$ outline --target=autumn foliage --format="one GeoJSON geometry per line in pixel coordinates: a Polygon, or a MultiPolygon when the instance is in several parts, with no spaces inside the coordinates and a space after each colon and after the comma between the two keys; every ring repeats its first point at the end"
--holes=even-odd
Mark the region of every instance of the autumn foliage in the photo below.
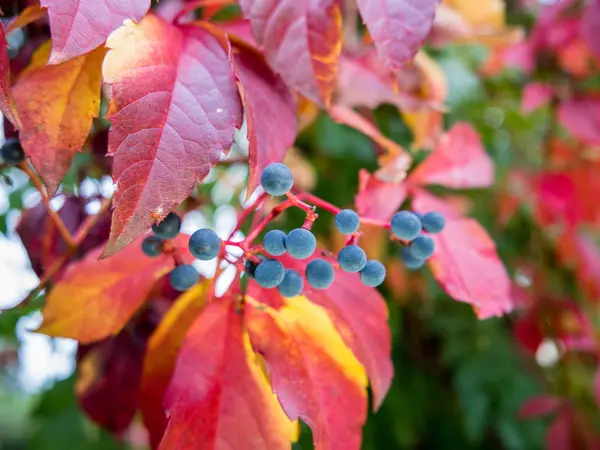
{"type": "MultiPolygon", "coordinates": [[[[41,203],[23,211],[17,229],[40,284],[5,315],[41,307],[43,319],[36,333],[78,341],[75,389],[80,407],[91,420],[120,439],[131,440],[132,430],[144,429],[143,444],[158,449],[279,450],[312,442],[316,450],[359,450],[364,443],[363,428],[374,414],[393,416],[384,405],[403,402],[396,390],[407,381],[391,349],[419,334],[423,321],[433,318],[436,338],[416,340],[423,373],[446,378],[438,360],[463,362],[456,348],[439,350],[464,332],[457,322],[445,321],[444,308],[463,308],[449,299],[468,305],[472,330],[502,329],[502,339],[516,342],[510,361],[524,369],[549,342],[560,354],[560,369],[539,383],[538,395],[519,398],[510,415],[520,421],[550,414],[545,446],[551,449],[594,449],[600,446],[596,403],[600,403],[600,383],[597,304],[600,288],[598,147],[600,143],[600,1],[560,0],[545,8],[521,0],[515,11],[534,20],[507,25],[504,2],[493,0],[304,1],[281,0],[165,0],[151,8],[150,0],[39,0],[6,9],[0,32],[0,105],[7,139],[18,139],[25,159],[4,158],[1,182],[11,183],[11,174],[22,171],[40,195],[41,203]],[[299,296],[287,297],[262,285],[248,265],[261,263],[262,235],[275,225],[287,233],[301,227],[317,235],[317,250],[306,259],[275,255],[284,267],[302,274],[317,257],[333,265],[336,277],[326,290],[307,282],[299,296]],[[213,223],[221,243],[211,270],[202,265],[198,283],[183,293],[168,276],[183,265],[199,264],[188,246],[194,217],[208,223],[223,202],[236,212],[231,224],[213,223]],[[446,222],[442,232],[425,233],[436,247],[425,268],[411,272],[399,254],[414,244],[399,238],[389,223],[399,210],[440,213],[446,222]],[[472,69],[497,105],[471,113],[454,107],[450,58],[473,47],[485,50],[472,69]],[[357,274],[342,270],[334,255],[346,245],[361,245],[369,259],[383,262],[388,275],[382,286],[372,287],[357,274]],[[269,196],[260,178],[269,164],[283,162],[291,169],[295,185],[283,197],[269,196]],[[163,220],[173,214],[184,219],[183,233],[156,241],[156,255],[149,256],[142,244],[163,220]],[[333,216],[346,207],[357,211],[361,228],[345,235],[335,231],[333,216]],[[85,179],[112,181],[109,193],[81,196],[85,179]],[[510,132],[529,119],[531,148],[498,127],[504,122],[510,132]],[[419,314],[403,312],[410,297],[422,299],[419,314]],[[327,145],[342,147],[340,159],[318,154],[327,145]],[[351,153],[361,147],[368,157],[351,153]]],[[[458,378],[458,390],[480,396],[477,405],[492,415],[485,392],[497,383],[492,377],[476,389],[458,378]]],[[[405,448],[427,448],[432,439],[398,434],[405,448]]],[[[506,426],[493,424],[502,445],[482,448],[513,448],[506,426]]],[[[470,339],[479,347],[496,338],[495,331],[470,339]]],[[[370,443],[384,436],[369,427],[370,443]]],[[[434,394],[422,400],[437,410],[434,394]]]]}

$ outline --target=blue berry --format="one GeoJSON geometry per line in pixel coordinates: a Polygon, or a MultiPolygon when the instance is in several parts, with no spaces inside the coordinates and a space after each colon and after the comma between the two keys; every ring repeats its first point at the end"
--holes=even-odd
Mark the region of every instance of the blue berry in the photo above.
{"type": "Polygon", "coordinates": [[[153,232],[158,236],[164,239],[171,239],[175,237],[179,233],[182,223],[181,219],[176,213],[170,212],[164,219],[163,221],[158,224],[153,225],[152,228],[153,232]]]}
{"type": "Polygon", "coordinates": [[[403,262],[405,266],[409,269],[413,270],[421,268],[425,263],[425,259],[415,257],[410,247],[403,247],[400,255],[403,262]]]}
{"type": "Polygon", "coordinates": [[[340,211],[335,218],[335,223],[337,228],[341,233],[346,234],[351,234],[357,231],[359,224],[359,218],[358,214],[354,211],[349,209],[345,209],[340,211]]]}
{"type": "Polygon", "coordinates": [[[386,276],[386,270],[382,263],[376,260],[369,260],[365,266],[360,273],[360,278],[363,283],[368,286],[373,287],[377,286],[383,282],[386,276]]]}
{"type": "Polygon", "coordinates": [[[198,273],[195,268],[191,265],[179,265],[171,272],[170,277],[170,281],[173,288],[178,291],[185,291],[192,287],[198,282],[200,277],[198,273]]]}
{"type": "Polygon", "coordinates": [[[281,295],[285,297],[294,297],[298,295],[302,292],[303,286],[303,279],[297,271],[293,269],[286,269],[283,281],[279,284],[278,289],[281,295]]]}
{"type": "Polygon", "coordinates": [[[305,274],[308,282],[314,289],[326,289],[334,282],[334,270],[331,264],[325,260],[321,259],[313,259],[306,267],[305,274]]]}
{"type": "Polygon", "coordinates": [[[367,257],[364,251],[359,247],[355,245],[348,245],[341,250],[338,255],[338,262],[343,270],[349,272],[358,272],[363,269],[367,262],[367,257]]]}
{"type": "Polygon", "coordinates": [[[265,251],[271,255],[276,256],[283,255],[286,251],[286,235],[283,231],[279,230],[270,230],[265,236],[263,240],[263,244],[265,251]]]}
{"type": "Polygon", "coordinates": [[[269,259],[262,262],[257,266],[254,275],[256,282],[261,286],[265,288],[275,288],[283,281],[285,274],[285,269],[281,262],[273,259],[269,259]]]}
{"type": "Polygon", "coordinates": [[[444,228],[446,223],[443,215],[437,212],[429,212],[423,216],[421,220],[424,230],[430,233],[440,233],[444,228]]]}
{"type": "Polygon", "coordinates": [[[396,237],[405,241],[411,241],[418,236],[422,229],[422,225],[417,215],[408,211],[400,211],[394,215],[391,221],[391,231],[396,237]]]}
{"type": "Polygon", "coordinates": [[[411,251],[414,256],[421,259],[426,259],[433,255],[435,248],[435,244],[432,238],[428,236],[424,235],[420,235],[412,241],[410,245],[411,251]]]}
{"type": "Polygon", "coordinates": [[[162,252],[162,247],[163,241],[160,237],[151,235],[145,238],[142,243],[142,250],[144,254],[150,257],[155,257],[159,256],[162,252]]]}
{"type": "Polygon", "coordinates": [[[258,256],[258,262],[250,258],[247,259],[245,263],[245,272],[248,277],[252,279],[254,279],[255,278],[255,274],[256,268],[260,262],[264,260],[264,257],[260,256],[258,256]]]}
{"type": "Polygon", "coordinates": [[[290,169],[285,165],[281,163],[270,163],[263,171],[261,175],[261,184],[264,190],[269,194],[273,196],[285,195],[293,186],[293,176],[290,169]]]}
{"type": "Polygon", "coordinates": [[[296,259],[305,259],[311,256],[314,252],[316,248],[316,239],[311,231],[302,228],[298,228],[291,231],[286,238],[286,248],[290,256],[296,259]]]}
{"type": "Polygon", "coordinates": [[[195,258],[206,261],[214,258],[218,255],[221,245],[221,241],[217,234],[213,230],[204,228],[206,229],[199,229],[191,235],[189,242],[189,250],[195,258]]]}
{"type": "Polygon", "coordinates": [[[6,163],[15,165],[20,163],[24,160],[25,156],[23,149],[18,139],[10,138],[5,141],[0,150],[2,158],[6,163]]]}

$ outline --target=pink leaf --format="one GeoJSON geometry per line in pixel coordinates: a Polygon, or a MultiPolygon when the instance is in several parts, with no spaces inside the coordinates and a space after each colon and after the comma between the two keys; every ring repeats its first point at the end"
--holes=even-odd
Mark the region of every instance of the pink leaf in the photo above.
{"type": "Polygon", "coordinates": [[[147,15],[140,24],[121,28],[107,41],[110,48],[103,65],[103,74],[106,81],[112,84],[112,98],[108,112],[112,125],[109,137],[109,152],[114,155],[113,174],[118,186],[114,199],[113,224],[109,241],[102,256],[108,256],[119,250],[152,225],[158,214],[162,219],[173,206],[182,202],[208,173],[211,167],[232,144],[234,128],[241,126],[241,104],[228,54],[216,37],[204,29],[190,26],[177,28],[152,15],[147,15]]]}
{"type": "Polygon", "coordinates": [[[600,144],[600,99],[591,97],[579,97],[560,103],[558,110],[558,122],[573,134],[576,138],[580,139],[589,144],[594,145],[600,144]]]}
{"type": "Polygon", "coordinates": [[[560,398],[548,395],[542,395],[540,396],[532,397],[526,400],[524,404],[519,408],[518,416],[523,419],[527,419],[549,414],[557,410],[563,401],[560,398]]]}
{"type": "Polygon", "coordinates": [[[48,14],[50,23],[53,47],[49,62],[51,64],[57,64],[89,52],[103,43],[113,31],[120,27],[125,19],[130,19],[137,22],[142,18],[150,6],[150,0],[40,0],[41,6],[48,8],[48,14]]]}
{"type": "Polygon", "coordinates": [[[11,91],[10,68],[10,64],[7,49],[8,45],[4,29],[0,23],[0,110],[13,125],[18,128],[22,126],[19,119],[13,97],[11,91]]]}
{"type": "Polygon", "coordinates": [[[495,245],[485,230],[477,221],[454,214],[450,210],[441,199],[419,190],[414,192],[413,206],[416,211],[442,211],[446,216],[446,226],[442,233],[430,235],[436,244],[435,253],[428,262],[435,277],[449,295],[459,301],[469,303],[474,307],[479,318],[483,319],[493,316],[500,316],[512,310],[514,306],[510,291],[510,280],[503,264],[497,254],[495,245]]]}
{"type": "Polygon", "coordinates": [[[293,144],[297,132],[296,115],[296,108],[293,97],[279,77],[273,74],[260,55],[248,50],[239,48],[234,57],[236,74],[242,85],[243,100],[246,114],[249,145],[249,167],[250,171],[248,185],[249,194],[256,188],[260,174],[267,165],[272,162],[281,162],[285,156],[287,148],[293,144]]]}
{"type": "Polygon", "coordinates": [[[554,94],[554,90],[552,86],[543,83],[533,82],[527,85],[523,93],[523,98],[521,110],[525,113],[529,113],[539,108],[548,104],[551,100],[554,94]]]}
{"type": "Polygon", "coordinates": [[[409,178],[412,183],[424,185],[431,184],[440,185],[452,188],[465,188],[488,187],[494,182],[494,169],[492,160],[486,152],[477,133],[471,125],[462,122],[454,125],[441,139],[438,145],[431,155],[421,164],[417,168],[409,178]]]}
{"type": "Polygon", "coordinates": [[[600,30],[600,0],[592,0],[583,13],[580,24],[580,31],[582,39],[585,41],[595,55],[600,58],[600,41],[598,38],[598,30],[600,30]]]}
{"type": "Polygon", "coordinates": [[[571,436],[572,434],[572,421],[571,412],[568,410],[563,410],[555,419],[549,427],[546,437],[546,450],[562,450],[574,448],[571,436]]]}
{"type": "Polygon", "coordinates": [[[430,32],[433,23],[436,7],[439,1],[435,0],[358,0],[359,9],[364,21],[381,57],[392,70],[396,70],[403,64],[412,59],[430,32]]]}

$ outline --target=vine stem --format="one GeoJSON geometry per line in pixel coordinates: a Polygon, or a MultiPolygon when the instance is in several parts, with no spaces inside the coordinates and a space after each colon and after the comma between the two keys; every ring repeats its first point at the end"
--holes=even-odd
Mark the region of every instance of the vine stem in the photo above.
{"type": "Polygon", "coordinates": [[[34,187],[37,189],[41,196],[42,202],[49,216],[56,227],[59,233],[69,249],[74,249],[77,247],[76,240],[72,235],[60,217],[60,215],[51,207],[50,200],[47,191],[40,178],[33,171],[26,161],[24,161],[18,166],[29,178],[34,187]]]}
{"type": "Polygon", "coordinates": [[[63,254],[55,259],[52,263],[44,272],[39,282],[37,287],[32,290],[22,301],[11,309],[23,307],[27,306],[30,302],[52,279],[61,269],[70,257],[83,242],[91,230],[96,224],[101,217],[110,208],[112,201],[111,197],[102,201],[101,207],[97,214],[87,217],[86,219],[78,229],[73,240],[73,246],[69,247],[63,254]]]}

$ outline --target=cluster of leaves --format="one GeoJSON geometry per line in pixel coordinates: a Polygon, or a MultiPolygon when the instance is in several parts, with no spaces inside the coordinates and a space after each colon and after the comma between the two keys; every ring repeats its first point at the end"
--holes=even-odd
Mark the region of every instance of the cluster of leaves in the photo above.
{"type": "MultiPolygon", "coordinates": [[[[551,337],[576,367],[594,366],[599,350],[590,311],[599,292],[600,255],[593,241],[599,210],[587,197],[596,187],[599,104],[595,85],[600,53],[593,31],[600,20],[598,1],[563,0],[541,12],[529,36],[505,27],[502,9],[487,1],[475,10],[464,2],[424,0],[374,3],[366,0],[309,3],[265,0],[164,2],[152,10],[149,0],[41,0],[21,9],[0,28],[0,108],[6,119],[6,135],[20,142],[25,158],[13,139],[3,150],[4,162],[17,165],[40,193],[43,203],[25,212],[17,229],[41,283],[17,308],[26,309],[41,291],[46,295],[40,333],[78,340],[76,393],[81,407],[92,420],[118,436],[133,428],[138,409],[153,448],[289,449],[298,439],[299,419],[311,428],[300,433],[301,443],[310,432],[316,449],[360,449],[369,408],[368,384],[374,412],[381,407],[393,381],[392,338],[383,291],[398,299],[412,290],[409,280],[423,280],[424,274],[408,275],[404,269],[427,265],[439,286],[453,299],[471,305],[479,319],[505,315],[519,305],[524,311],[515,322],[515,337],[534,353],[551,337]],[[523,114],[546,114],[538,161],[497,171],[476,130],[485,114],[472,117],[456,108],[443,118],[453,96],[437,62],[420,49],[426,38],[441,61],[454,43],[482,42],[492,54],[481,69],[492,85],[501,83],[508,67],[511,86],[523,86],[523,114]],[[203,188],[220,167],[248,166],[236,223],[223,240],[205,228],[190,238],[180,232],[182,215],[211,207],[203,188]],[[532,274],[537,281],[527,288],[511,279],[486,228],[469,214],[471,197],[495,185],[495,198],[474,208],[494,208],[495,230],[510,235],[525,203],[542,231],[529,239],[543,247],[506,258],[515,275],[532,274]],[[576,298],[567,300],[556,294],[539,254],[548,251],[577,276],[576,298]],[[85,198],[75,195],[84,178],[109,175],[116,185],[112,198],[85,198]],[[259,247],[252,242],[274,222],[283,218],[310,237],[310,253],[301,239],[295,256],[289,234],[270,230],[259,247]],[[292,171],[285,190],[266,176],[269,166],[284,160],[292,171]],[[314,147],[332,148],[339,144],[344,163],[323,167],[314,147]],[[199,275],[192,263],[217,257],[217,270],[211,280],[199,275]],[[220,297],[215,290],[229,266],[237,272],[234,280],[220,297]],[[358,131],[345,141],[322,130],[342,127],[358,131]],[[344,146],[359,148],[374,149],[364,164],[344,146]],[[385,245],[388,231],[404,244],[401,249],[385,245]],[[319,171],[318,195],[311,194],[313,166],[319,171]],[[332,222],[345,236],[327,241],[332,222]],[[25,29],[29,40],[4,50],[25,29]],[[66,197],[58,212],[51,201],[57,193],[66,197]],[[260,262],[255,256],[265,251],[278,259],[260,262]],[[87,214],[90,202],[101,202],[98,214],[87,214]],[[316,218],[329,212],[337,217],[329,222],[316,218]],[[358,179],[358,188],[345,189],[349,179],[358,179]],[[296,288],[304,273],[310,286],[296,288]],[[292,208],[304,215],[301,229],[292,208]],[[335,205],[354,204],[352,214],[335,205]],[[337,264],[326,261],[337,247],[337,264]],[[340,196],[333,196],[331,186],[338,181],[340,196]],[[288,195],[281,203],[267,195],[288,195]],[[304,154],[290,150],[295,141],[304,154]],[[426,215],[400,211],[403,206],[426,215]]],[[[494,420],[494,431],[506,445],[517,447],[514,428],[507,415],[515,412],[513,400],[502,401],[497,412],[464,380],[482,369],[468,364],[466,353],[493,365],[495,352],[460,345],[462,317],[446,324],[442,318],[427,325],[445,365],[459,368],[453,382],[463,405],[471,401],[494,420]],[[443,340],[447,330],[455,330],[455,339],[443,340]]],[[[553,392],[527,401],[522,416],[556,413],[547,440],[558,449],[599,443],[589,424],[590,382],[584,396],[558,390],[570,372],[561,370],[553,392]]],[[[505,333],[493,325],[477,325],[476,339],[494,339],[504,361],[514,362],[505,333]]],[[[485,432],[476,413],[464,423],[468,442],[482,441],[485,432]]],[[[409,433],[393,439],[400,445],[432,442],[409,433]]],[[[478,385],[499,395],[503,384],[487,378],[478,385]]],[[[424,383],[441,392],[444,386],[424,383]]]]}

